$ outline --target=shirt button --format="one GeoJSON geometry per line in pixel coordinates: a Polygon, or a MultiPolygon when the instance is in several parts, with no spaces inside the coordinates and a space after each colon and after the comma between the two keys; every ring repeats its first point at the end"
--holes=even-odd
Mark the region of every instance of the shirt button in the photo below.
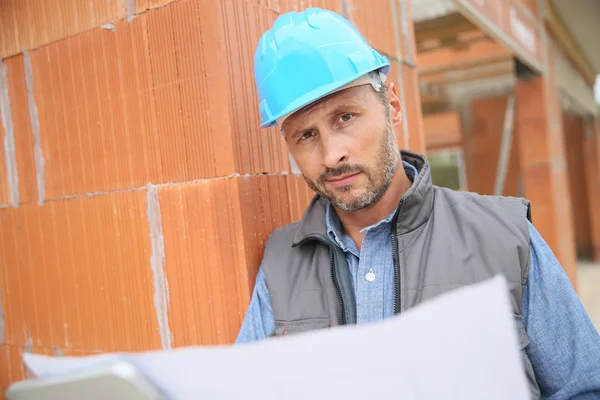
{"type": "Polygon", "coordinates": [[[370,269],[368,273],[365,275],[365,279],[369,282],[373,282],[375,279],[375,275],[372,269],[370,269]]]}

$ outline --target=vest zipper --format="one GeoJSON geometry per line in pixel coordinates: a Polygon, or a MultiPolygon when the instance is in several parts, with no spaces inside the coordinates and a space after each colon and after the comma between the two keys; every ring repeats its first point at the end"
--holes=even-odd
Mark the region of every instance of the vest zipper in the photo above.
{"type": "Polygon", "coordinates": [[[397,211],[393,219],[391,236],[392,244],[393,259],[394,271],[394,282],[395,286],[394,295],[394,315],[398,314],[401,308],[400,293],[400,272],[399,257],[398,253],[396,236],[397,222],[399,214],[405,198],[406,194],[401,198],[398,206],[397,211]]]}
{"type": "Polygon", "coordinates": [[[341,311],[340,322],[341,325],[345,325],[347,321],[346,320],[345,306],[343,300],[337,279],[335,275],[335,270],[334,261],[333,250],[330,245],[328,245],[330,254],[330,270],[331,276],[339,302],[341,311]]]}
{"type": "Polygon", "coordinates": [[[400,312],[400,275],[398,255],[396,241],[396,234],[392,231],[391,235],[393,256],[394,274],[394,281],[395,285],[394,296],[394,316],[400,312]]]}

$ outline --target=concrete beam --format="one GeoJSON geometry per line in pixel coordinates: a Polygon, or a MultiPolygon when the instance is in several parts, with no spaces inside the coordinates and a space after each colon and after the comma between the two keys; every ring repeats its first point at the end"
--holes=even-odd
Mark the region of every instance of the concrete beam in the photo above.
{"type": "Polygon", "coordinates": [[[511,59],[503,62],[466,69],[454,71],[447,71],[438,73],[426,74],[421,76],[421,80],[431,84],[451,84],[476,81],[481,80],[486,80],[514,74],[514,63],[511,59]]]}
{"type": "Polygon", "coordinates": [[[477,30],[477,27],[460,13],[455,12],[453,13],[444,15],[437,18],[430,19],[417,22],[414,25],[415,33],[415,37],[417,45],[430,40],[443,40],[449,38],[455,38],[462,33],[477,30]]]}
{"type": "Polygon", "coordinates": [[[581,73],[589,84],[593,86],[595,82],[596,75],[592,66],[579,45],[570,32],[562,18],[551,1],[547,1],[545,9],[545,23],[550,32],[567,56],[581,73]]]}
{"type": "Polygon", "coordinates": [[[433,51],[417,54],[417,65],[420,77],[423,78],[430,74],[436,74],[453,71],[457,71],[475,67],[489,65],[504,62],[512,59],[513,57],[509,51],[501,45],[491,40],[487,39],[474,42],[466,48],[443,48],[433,51]]]}

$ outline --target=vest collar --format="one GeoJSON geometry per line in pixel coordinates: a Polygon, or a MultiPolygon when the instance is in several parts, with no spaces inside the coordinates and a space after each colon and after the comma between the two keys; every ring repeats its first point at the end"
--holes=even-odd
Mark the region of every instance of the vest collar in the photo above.
{"type": "Polygon", "coordinates": [[[413,182],[413,184],[400,201],[397,212],[396,219],[396,224],[397,234],[400,235],[415,230],[426,222],[430,217],[433,207],[434,194],[430,166],[425,156],[421,154],[405,150],[401,150],[402,159],[412,165],[417,169],[418,173],[413,182]]]}
{"type": "MultiPolygon", "coordinates": [[[[433,205],[433,189],[429,163],[424,155],[406,150],[401,150],[402,160],[408,162],[416,168],[418,173],[413,182],[412,186],[402,198],[397,209],[396,220],[396,227],[398,235],[414,230],[427,221],[431,213],[433,205]]],[[[298,245],[310,239],[319,239],[328,241],[326,230],[326,209],[329,201],[317,194],[312,200],[298,226],[295,236],[293,246],[298,245]]]]}

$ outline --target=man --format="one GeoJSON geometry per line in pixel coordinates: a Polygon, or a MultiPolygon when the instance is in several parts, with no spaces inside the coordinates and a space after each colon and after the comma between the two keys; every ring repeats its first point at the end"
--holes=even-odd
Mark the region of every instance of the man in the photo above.
{"type": "Polygon", "coordinates": [[[371,48],[357,30],[337,13],[311,8],[301,13],[290,13],[280,16],[269,31],[262,36],[255,55],[255,77],[260,99],[261,127],[278,125],[308,185],[317,193],[300,222],[277,229],[268,240],[251,302],[236,343],[241,343],[344,324],[379,321],[448,291],[503,274],[509,283],[524,365],[534,397],[565,399],[579,395],[600,396],[600,339],[558,261],[530,222],[530,204],[524,199],[484,196],[433,187],[426,157],[409,151],[399,151],[392,126],[401,122],[402,112],[395,83],[384,84],[389,61],[371,48]]]}

